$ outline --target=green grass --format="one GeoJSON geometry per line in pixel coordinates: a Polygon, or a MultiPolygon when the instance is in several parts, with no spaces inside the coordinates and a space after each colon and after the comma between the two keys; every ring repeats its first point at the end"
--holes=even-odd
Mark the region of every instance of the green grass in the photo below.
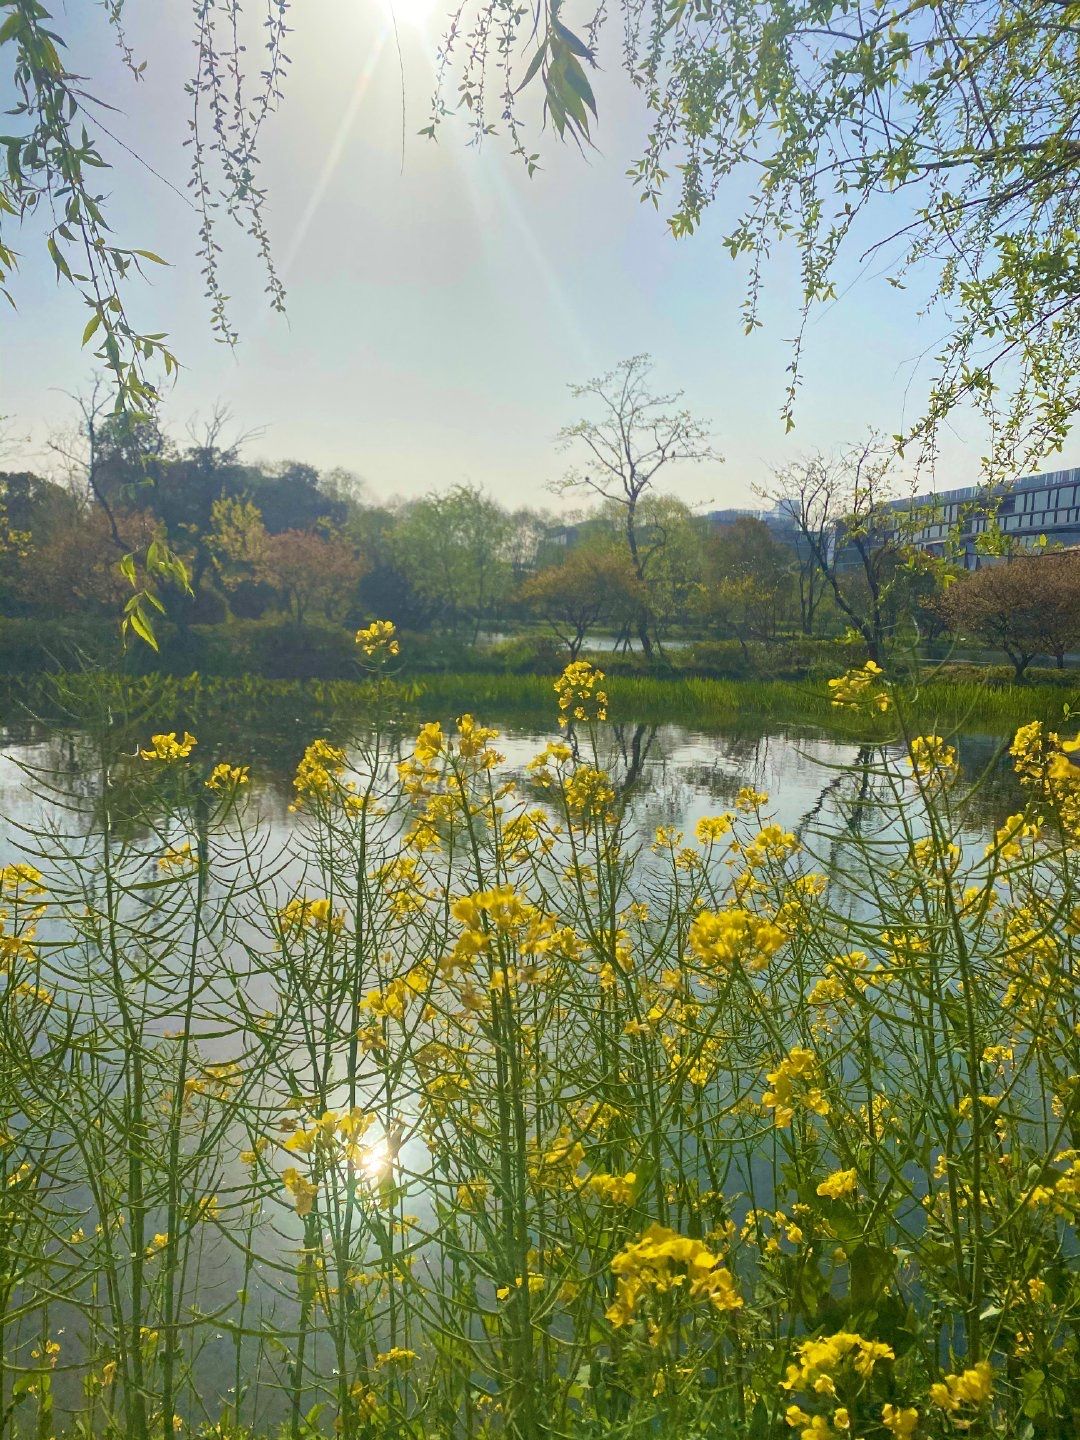
{"type": "MultiPolygon", "coordinates": [[[[173,728],[179,725],[256,732],[265,736],[337,732],[373,714],[375,697],[371,682],[270,680],[257,677],[169,676],[121,677],[102,671],[8,682],[2,710],[8,721],[31,712],[47,722],[78,723],[84,713],[88,722],[107,704],[114,725],[124,713],[137,724],[173,728]]],[[[765,727],[805,728],[858,739],[883,739],[896,732],[895,716],[872,716],[833,705],[824,681],[769,681],[612,676],[606,681],[610,719],[616,723],[673,724],[710,731],[755,730],[765,727]]],[[[941,679],[904,692],[908,725],[927,733],[964,731],[1006,735],[1033,718],[1069,728],[1063,712],[1072,692],[1061,687],[1004,685],[941,679]]],[[[399,687],[392,708],[407,727],[422,719],[450,720],[467,711],[494,723],[514,722],[554,730],[555,702],[552,677],[464,674],[431,675],[399,687]]]]}
{"type": "MultiPolygon", "coordinates": [[[[684,678],[612,677],[606,682],[610,718],[616,722],[673,723],[717,730],[766,724],[807,725],[841,734],[875,735],[893,727],[890,721],[879,722],[833,705],[824,682],[754,681],[684,678]]],[[[930,681],[912,694],[909,703],[913,720],[925,728],[978,730],[1005,733],[1030,720],[1060,721],[1068,692],[1054,687],[996,687],[972,682],[930,681]]],[[[480,716],[552,717],[554,709],[552,681],[549,677],[469,675],[425,677],[415,708],[435,715],[468,709],[480,716]]]]}

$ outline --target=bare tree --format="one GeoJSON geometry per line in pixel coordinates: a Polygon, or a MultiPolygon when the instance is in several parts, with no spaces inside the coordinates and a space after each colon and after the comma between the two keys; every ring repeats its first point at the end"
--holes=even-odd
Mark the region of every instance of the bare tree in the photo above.
{"type": "MultiPolygon", "coordinates": [[[[558,437],[561,448],[585,454],[582,464],[573,464],[554,488],[560,491],[589,489],[623,511],[623,529],[628,553],[637,581],[645,586],[649,561],[655,550],[642,535],[640,504],[664,466],[678,462],[698,462],[721,459],[710,443],[707,430],[680,403],[684,393],[654,394],[649,387],[653,363],[647,354],[638,354],[621,362],[613,369],[580,385],[569,386],[573,399],[588,401],[597,413],[563,428],[558,437]]],[[[637,619],[637,633],[645,655],[651,658],[653,651],[649,612],[643,607],[637,619]]]]}
{"type": "Polygon", "coordinates": [[[100,375],[95,375],[87,391],[68,395],[79,414],[75,424],[51,434],[46,447],[60,464],[69,487],[79,499],[94,504],[104,515],[110,541],[120,556],[128,549],[120,533],[113,497],[109,494],[105,476],[106,446],[104,442],[108,419],[115,413],[114,396],[111,385],[100,375]]]}
{"type": "Polygon", "coordinates": [[[913,505],[892,507],[891,469],[896,451],[872,433],[864,442],[827,461],[818,457],[806,463],[809,477],[804,497],[791,500],[786,472],[779,472],[778,483],[763,492],[779,506],[789,503],[786,513],[790,515],[838,609],[862,638],[870,658],[882,664],[888,639],[893,629],[902,580],[915,568],[934,564],[916,542],[917,533],[927,520],[926,512],[913,505]]]}
{"type": "Polygon", "coordinates": [[[771,485],[758,492],[773,503],[777,510],[796,530],[796,573],[801,631],[806,636],[813,635],[817,611],[829,587],[825,574],[818,560],[818,553],[827,552],[837,490],[836,461],[820,455],[815,455],[774,470],[771,485]]]}

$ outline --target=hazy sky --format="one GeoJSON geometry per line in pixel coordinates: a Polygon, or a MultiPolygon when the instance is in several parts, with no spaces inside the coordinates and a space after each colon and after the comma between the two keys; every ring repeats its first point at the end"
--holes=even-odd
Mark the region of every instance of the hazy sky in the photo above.
{"type": "MultiPolygon", "coordinates": [[[[840,301],[816,314],[809,332],[797,430],[785,437],[779,411],[796,317],[798,274],[793,254],[780,254],[767,272],[765,328],[746,338],[738,316],[745,276],[719,244],[733,209],[718,204],[698,235],[676,243],[625,177],[645,129],[639,98],[615,66],[598,78],[597,150],[585,156],[532,128],[545,168],[530,180],[499,137],[470,149],[464,123],[450,122],[436,145],[415,134],[427,119],[439,25],[422,0],[398,0],[400,67],[385,0],[305,0],[292,6],[291,69],[284,106],[265,131],[262,156],[272,242],[290,294],[287,319],[268,312],[257,258],[245,236],[223,221],[224,273],[242,343],[234,354],[212,341],[195,252],[196,220],[187,200],[189,100],[182,89],[193,57],[189,0],[130,0],[125,12],[133,47],[148,62],[145,81],[137,86],[118,63],[99,5],[70,0],[57,14],[70,41],[70,68],[94,77],[95,93],[119,108],[107,124],[176,188],[175,192],[114,147],[108,183],[118,240],[161,252],[173,265],[133,291],[133,313],[149,330],[167,330],[185,369],[166,401],[165,420],[176,432],[219,399],[231,406],[239,430],[263,429],[248,454],[350,468],[365,477],[375,495],[410,494],[468,478],[510,503],[556,504],[543,488],[565,464],[552,443],[556,430],[579,413],[565,388],[640,350],[653,354],[659,384],[685,390],[689,406],[709,421],[727,463],[669,472],[671,485],[693,503],[745,504],[773,466],[812,448],[857,440],[871,423],[891,433],[916,412],[927,371],[912,368],[936,343],[938,320],[919,319],[917,293],[895,291],[873,272],[860,276],[854,254],[840,301]]],[[[24,235],[17,313],[3,318],[1,411],[15,418],[16,458],[44,464],[44,439],[71,411],[63,393],[86,383],[93,362],[77,345],[86,314],[24,235]]],[[[980,435],[973,424],[947,437],[937,479],[942,487],[976,480],[980,435]]]]}

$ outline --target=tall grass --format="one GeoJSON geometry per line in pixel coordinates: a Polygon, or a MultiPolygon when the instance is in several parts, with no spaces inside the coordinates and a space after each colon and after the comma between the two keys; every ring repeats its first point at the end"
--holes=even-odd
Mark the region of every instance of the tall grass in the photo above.
{"type": "MultiPolygon", "coordinates": [[[[251,797],[251,779],[172,725],[133,752],[116,724],[95,730],[95,760],[78,795],[58,776],[37,777],[53,808],[4,866],[0,1010],[0,1433],[6,1436],[342,1435],[360,1440],[577,1437],[846,1440],[1073,1437],[1078,1427],[1076,1222],[1080,1213],[1079,772],[1049,732],[1028,726],[1014,749],[1028,804],[984,846],[970,844],[970,794],[946,738],[922,738],[925,697],[886,692],[864,763],[847,774],[839,818],[796,839],[771,820],[769,797],[748,791],[693,834],[634,835],[607,767],[599,679],[585,667],[560,682],[565,728],[515,785],[506,777],[495,734],[467,716],[453,730],[428,722],[403,753],[392,738],[401,694],[375,679],[355,746],[309,745],[294,778],[295,827],[285,840],[251,797]]],[[[701,684],[686,692],[713,707],[726,688],[701,684]]]]}
{"type": "MultiPolygon", "coordinates": [[[[886,731],[873,725],[873,717],[834,706],[825,682],[752,681],[691,678],[615,677],[606,681],[612,719],[725,728],[740,724],[807,725],[841,734],[876,737],[886,731]]],[[[1029,719],[1059,721],[1067,694],[1057,687],[995,687],[980,682],[930,681],[910,693],[910,714],[920,725],[934,723],[948,729],[976,729],[1005,734],[1029,719]]],[[[421,702],[429,711],[448,713],[460,707],[471,707],[486,713],[543,715],[550,711],[552,681],[545,676],[428,676],[422,683],[421,702]]]]}
{"type": "MultiPolygon", "coordinates": [[[[10,718],[37,714],[47,720],[78,717],[89,707],[99,713],[107,705],[119,714],[141,714],[148,723],[197,723],[217,731],[231,722],[237,730],[296,735],[297,727],[354,725],[371,712],[376,693],[372,682],[268,680],[253,676],[237,679],[198,675],[133,677],[89,672],[9,682],[3,708],[10,718]]],[[[878,739],[889,731],[865,713],[833,705],[826,683],[614,676],[606,681],[613,720],[730,730],[739,727],[807,727],[846,737],[878,739]]],[[[1028,719],[1059,723],[1071,695],[1058,686],[1001,686],[965,680],[932,679],[908,693],[912,722],[927,727],[1008,735],[1028,719]]],[[[450,717],[467,710],[546,726],[554,693],[550,676],[434,675],[396,686],[396,719],[426,715],[450,717]]]]}

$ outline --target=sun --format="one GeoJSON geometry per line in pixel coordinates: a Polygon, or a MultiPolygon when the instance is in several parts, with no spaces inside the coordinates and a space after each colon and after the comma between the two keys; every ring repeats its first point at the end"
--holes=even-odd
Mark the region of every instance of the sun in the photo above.
{"type": "Polygon", "coordinates": [[[432,18],[438,6],[438,0],[385,0],[388,9],[398,25],[417,29],[424,28],[432,18]]]}

